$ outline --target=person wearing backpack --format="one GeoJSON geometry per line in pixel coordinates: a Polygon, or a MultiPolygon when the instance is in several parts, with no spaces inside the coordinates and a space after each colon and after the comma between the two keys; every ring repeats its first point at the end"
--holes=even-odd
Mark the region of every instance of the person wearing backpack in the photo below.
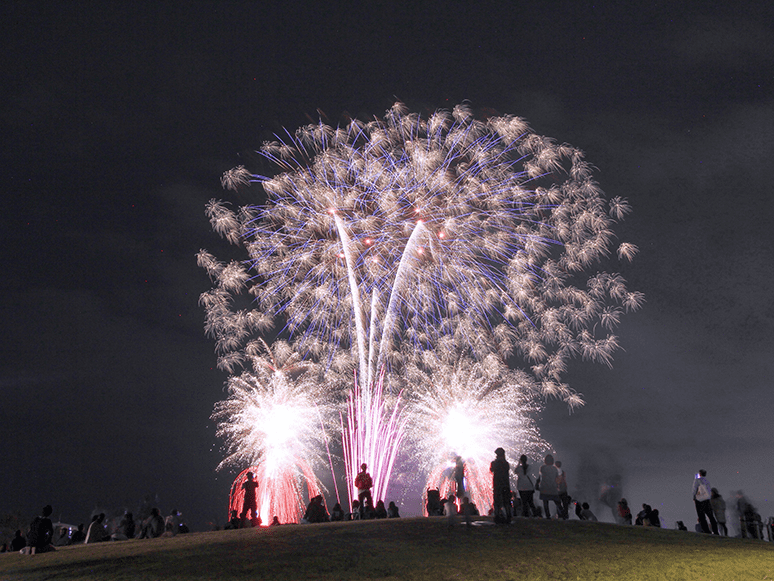
{"type": "Polygon", "coordinates": [[[710,528],[707,523],[707,517],[709,518],[712,534],[718,535],[718,529],[716,520],[712,509],[711,500],[711,486],[706,477],[707,473],[706,470],[700,469],[694,480],[692,493],[700,526],[703,532],[709,534],[710,528]]]}

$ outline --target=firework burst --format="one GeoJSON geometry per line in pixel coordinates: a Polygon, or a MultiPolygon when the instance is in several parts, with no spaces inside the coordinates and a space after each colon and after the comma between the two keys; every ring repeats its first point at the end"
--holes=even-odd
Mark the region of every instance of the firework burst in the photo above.
{"type": "Polygon", "coordinates": [[[464,359],[451,366],[443,364],[421,370],[417,368],[409,369],[409,380],[417,386],[410,404],[410,426],[407,438],[413,454],[413,464],[421,466],[428,475],[425,488],[438,488],[442,496],[455,492],[455,483],[451,475],[455,457],[460,456],[465,462],[466,491],[472,502],[485,511],[492,507],[492,479],[488,468],[496,448],[503,447],[518,454],[532,455],[550,446],[540,436],[533,417],[541,408],[534,379],[525,373],[510,370],[493,355],[480,362],[464,359]]]}
{"type": "Polygon", "coordinates": [[[227,455],[219,467],[234,466],[251,466],[237,477],[231,497],[230,510],[238,510],[242,500],[241,482],[248,470],[254,473],[259,484],[258,495],[259,514],[264,524],[268,524],[274,516],[278,516],[281,522],[298,522],[305,505],[304,491],[307,499],[320,493],[322,487],[314,471],[324,466],[328,439],[327,429],[332,423],[332,408],[327,402],[327,393],[319,386],[319,377],[315,370],[298,363],[292,355],[280,366],[276,359],[277,352],[293,353],[287,344],[279,341],[273,352],[267,350],[267,356],[254,356],[254,370],[230,378],[228,382],[229,398],[217,405],[213,418],[219,421],[218,434],[226,441],[227,455]]]}
{"type": "MultiPolygon", "coordinates": [[[[259,181],[269,196],[265,207],[246,207],[235,213],[224,203],[212,200],[207,210],[214,229],[231,241],[245,246],[250,259],[244,263],[223,264],[202,250],[198,259],[218,284],[204,300],[208,310],[208,328],[216,337],[226,367],[240,363],[242,345],[256,331],[264,332],[276,323],[296,342],[298,351],[322,362],[329,369],[357,369],[361,383],[372,386],[381,367],[397,372],[420,351],[464,345],[475,360],[496,352],[502,357],[519,357],[548,394],[572,401],[572,391],[560,381],[568,359],[577,355],[608,364],[618,345],[612,332],[623,311],[640,306],[642,294],[628,291],[620,274],[583,272],[611,254],[614,223],[628,213],[629,205],[618,197],[607,202],[592,177],[591,168],[578,149],[534,134],[523,120],[509,115],[478,121],[464,104],[423,118],[398,103],[380,120],[334,128],[321,123],[299,129],[294,136],[265,144],[260,153],[281,170],[272,178],[251,174],[241,166],[224,174],[224,186],[236,188],[259,181]],[[232,311],[232,295],[247,288],[255,298],[254,310],[232,311]]],[[[616,255],[630,259],[637,251],[633,244],[623,243],[616,255]]]]}
{"type": "MultiPolygon", "coordinates": [[[[265,144],[259,153],[277,169],[275,175],[258,175],[241,166],[223,174],[222,184],[229,190],[260,183],[268,197],[264,207],[247,206],[236,211],[216,199],[207,204],[207,214],[215,231],[247,252],[246,261],[225,263],[203,250],[197,255],[215,287],[202,295],[208,333],[215,337],[220,367],[232,373],[253,360],[254,336],[271,332],[292,342],[294,352],[322,366],[328,375],[357,373],[348,414],[357,415],[358,409],[380,414],[344,429],[389,422],[391,411],[362,396],[382,389],[378,370],[386,369],[387,392],[405,389],[404,397],[451,402],[457,389],[433,376],[434,387],[414,395],[407,371],[431,358],[458,371],[462,361],[506,360],[524,369],[516,380],[504,380],[502,388],[478,391],[460,404],[479,417],[474,426],[499,422],[498,412],[522,418],[531,405],[520,389],[529,373],[542,396],[560,398],[573,407],[583,401],[562,379],[571,358],[578,357],[610,365],[618,343],[613,332],[624,312],[638,308],[643,299],[618,273],[604,272],[601,264],[634,258],[637,248],[626,241],[614,249],[614,226],[631,209],[623,198],[605,200],[580,149],[534,134],[522,119],[510,115],[478,119],[465,104],[424,117],[397,103],[382,118],[335,128],[319,122],[265,144]],[[255,300],[248,309],[235,308],[245,291],[255,300]]],[[[345,437],[345,447],[362,437],[354,432],[345,437]]],[[[232,416],[241,404],[234,400],[232,416]]]]}

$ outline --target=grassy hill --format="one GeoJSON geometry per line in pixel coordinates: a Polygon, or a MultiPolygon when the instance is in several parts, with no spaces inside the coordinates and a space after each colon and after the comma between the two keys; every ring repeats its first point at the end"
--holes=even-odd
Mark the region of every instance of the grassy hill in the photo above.
{"type": "Polygon", "coordinates": [[[567,522],[517,518],[512,525],[495,526],[485,520],[467,529],[462,523],[450,528],[442,518],[412,518],[404,519],[306,525],[189,534],[171,538],[117,542],[61,548],[57,552],[28,556],[15,553],[0,555],[0,580],[85,579],[117,580],[166,579],[360,580],[365,579],[421,580],[598,579],[654,579],[759,580],[774,579],[774,543],[715,537],[687,532],[576,521],[567,522]]]}

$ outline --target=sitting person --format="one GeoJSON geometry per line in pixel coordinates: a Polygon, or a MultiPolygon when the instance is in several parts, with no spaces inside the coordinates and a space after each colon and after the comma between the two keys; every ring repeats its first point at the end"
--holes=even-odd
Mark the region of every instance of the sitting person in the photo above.
{"type": "Polygon", "coordinates": [[[71,544],[83,543],[85,541],[86,535],[84,531],[84,524],[82,523],[78,525],[77,530],[73,532],[71,539],[71,544]]]}
{"type": "Polygon", "coordinates": [[[10,544],[10,550],[14,552],[22,551],[27,545],[26,539],[24,537],[21,530],[16,530],[15,535],[10,544]]]}
{"type": "Polygon", "coordinates": [[[143,521],[139,537],[140,539],[149,538],[155,538],[159,537],[163,534],[165,526],[164,518],[160,514],[159,509],[154,507],[151,511],[151,515],[143,521]]]}
{"type": "Polygon", "coordinates": [[[308,523],[317,523],[328,522],[330,519],[326,509],[325,508],[323,498],[320,494],[312,498],[310,501],[304,516],[304,521],[308,523]]]}
{"type": "Polygon", "coordinates": [[[334,506],[331,512],[330,517],[330,521],[343,521],[345,517],[345,513],[344,513],[340,503],[337,502],[334,506]]]}
{"type": "Polygon", "coordinates": [[[126,540],[134,538],[135,532],[135,523],[133,520],[133,516],[131,512],[127,512],[121,520],[115,532],[111,535],[111,539],[115,541],[126,540]]]}
{"type": "Polygon", "coordinates": [[[108,539],[109,537],[106,532],[104,523],[105,517],[105,513],[101,513],[93,516],[90,525],[86,534],[85,543],[89,544],[97,542],[101,542],[108,539]]]}
{"type": "Polygon", "coordinates": [[[231,517],[227,524],[224,527],[225,530],[229,530],[241,528],[240,527],[241,522],[238,516],[238,512],[235,510],[231,510],[231,517]]]}
{"type": "Polygon", "coordinates": [[[588,503],[584,502],[582,505],[581,515],[583,520],[587,520],[597,522],[598,520],[597,518],[591,510],[588,503]]]}
{"type": "Polygon", "coordinates": [[[180,525],[179,517],[179,513],[176,509],[172,509],[169,515],[165,518],[164,523],[164,536],[174,536],[178,534],[180,525]]]}
{"type": "Polygon", "coordinates": [[[66,527],[60,527],[58,535],[52,544],[56,547],[60,547],[70,545],[70,540],[69,529],[66,527]]]}
{"type": "Polygon", "coordinates": [[[375,518],[380,519],[387,518],[387,511],[383,500],[378,500],[375,509],[375,518]]]}
{"type": "Polygon", "coordinates": [[[352,512],[347,515],[347,520],[360,520],[361,518],[360,505],[359,501],[355,500],[352,503],[352,512]]]}
{"type": "Polygon", "coordinates": [[[390,501],[390,502],[387,509],[387,514],[388,518],[398,518],[400,517],[399,510],[397,506],[394,501],[390,501]]]}

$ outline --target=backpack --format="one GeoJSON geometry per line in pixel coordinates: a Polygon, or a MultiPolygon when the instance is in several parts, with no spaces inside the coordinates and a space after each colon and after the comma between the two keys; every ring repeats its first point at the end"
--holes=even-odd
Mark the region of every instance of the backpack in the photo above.
{"type": "Polygon", "coordinates": [[[696,494],[695,495],[695,499],[698,501],[705,501],[711,499],[711,491],[709,487],[705,481],[700,480],[698,485],[696,494]]]}

